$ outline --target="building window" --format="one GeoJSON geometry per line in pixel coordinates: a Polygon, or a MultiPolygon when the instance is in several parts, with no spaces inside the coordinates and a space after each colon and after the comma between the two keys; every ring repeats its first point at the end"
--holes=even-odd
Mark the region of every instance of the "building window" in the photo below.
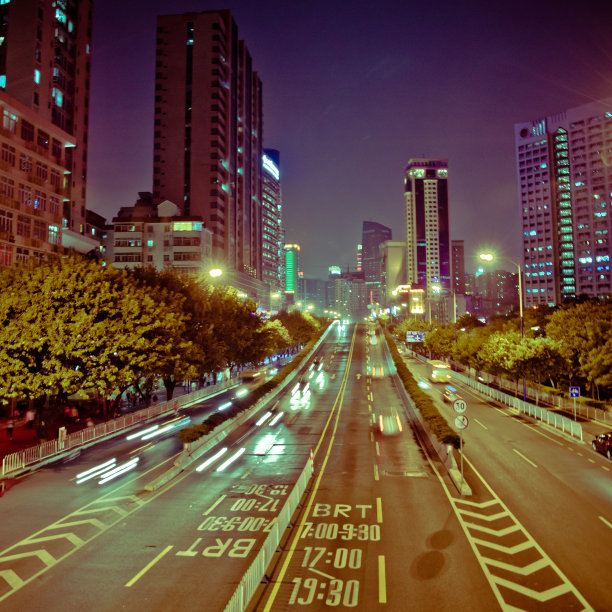
{"type": "Polygon", "coordinates": [[[30,142],[34,142],[34,126],[28,122],[22,119],[21,122],[21,138],[26,141],[30,142]]]}
{"type": "Polygon", "coordinates": [[[18,117],[14,114],[8,111],[9,110],[4,110],[3,115],[3,123],[2,128],[15,134],[17,131],[18,117]]]}
{"type": "Polygon", "coordinates": [[[31,234],[31,219],[24,215],[18,215],[17,220],[17,235],[28,238],[30,238],[31,234]]]}
{"type": "Polygon", "coordinates": [[[1,157],[2,161],[11,166],[14,167],[15,163],[15,148],[3,142],[2,146],[1,157]]]}

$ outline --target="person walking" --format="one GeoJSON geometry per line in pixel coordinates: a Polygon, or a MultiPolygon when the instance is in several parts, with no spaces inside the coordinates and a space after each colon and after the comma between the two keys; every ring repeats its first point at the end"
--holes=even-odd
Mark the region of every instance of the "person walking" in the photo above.
{"type": "Polygon", "coordinates": [[[9,439],[12,440],[13,438],[14,420],[10,419],[7,424],[7,434],[9,439]]]}
{"type": "Polygon", "coordinates": [[[28,409],[25,414],[26,428],[31,430],[33,427],[35,418],[35,414],[33,410],[32,409],[28,409]]]}

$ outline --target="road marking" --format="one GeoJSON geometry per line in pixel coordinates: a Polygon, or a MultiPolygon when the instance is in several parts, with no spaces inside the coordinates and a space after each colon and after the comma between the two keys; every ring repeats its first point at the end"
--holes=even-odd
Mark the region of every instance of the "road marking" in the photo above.
{"type": "Polygon", "coordinates": [[[609,470],[611,469],[606,466],[603,466],[604,465],[600,466],[603,467],[601,468],[607,471],[611,471],[609,470]]]}
{"type": "Polygon", "coordinates": [[[276,579],[272,585],[272,590],[268,598],[264,607],[264,612],[268,612],[272,609],[275,599],[282,584],[296,549],[306,522],[308,518],[327,465],[334,443],[349,374],[355,342],[357,327],[355,327],[352,338],[347,360],[346,369],[342,379],[339,391],[320,439],[317,448],[321,443],[327,427],[335,410],[336,414],[335,421],[328,445],[327,451],[323,459],[320,470],[310,494],[305,510],[297,527],[297,529],[291,540],[284,562],[276,579]]]}
{"type": "Polygon", "coordinates": [[[473,419],[473,420],[486,430],[488,430],[488,428],[482,423],[477,419],[473,419]]]}
{"type": "Polygon", "coordinates": [[[378,466],[375,462],[374,467],[374,476],[375,480],[379,481],[379,475],[378,466]]]}
{"type": "Polygon", "coordinates": [[[590,458],[588,458],[588,461],[594,464],[596,463],[595,460],[594,460],[590,458]]]}
{"type": "Polygon", "coordinates": [[[372,411],[372,407],[370,403],[368,406],[369,413],[370,412],[372,411]]]}
{"type": "Polygon", "coordinates": [[[385,558],[384,555],[379,555],[378,558],[379,587],[379,603],[387,603],[386,586],[385,558]]]}
{"type": "Polygon", "coordinates": [[[604,518],[605,517],[599,516],[599,519],[607,526],[612,529],[612,523],[611,523],[604,518]]]}
{"type": "MultiPolygon", "coordinates": [[[[579,609],[589,610],[593,609],[581,594],[549,556],[544,551],[494,491],[469,459],[464,455],[464,459],[488,491],[492,498],[480,503],[454,497],[433,462],[428,458],[429,463],[440,482],[453,508],[468,541],[502,610],[511,610],[516,608],[511,607],[512,593],[518,593],[531,599],[534,604],[546,602],[550,604],[553,598],[572,595],[583,607],[579,609]],[[472,519],[475,510],[466,511],[463,506],[468,506],[472,509],[483,509],[495,505],[515,524],[511,528],[513,534],[512,545],[504,539],[504,534],[509,532],[507,527],[497,530],[483,527],[472,519]],[[545,567],[556,574],[558,579],[555,586],[545,589],[545,585],[540,585],[541,589],[537,591],[520,584],[526,574],[532,576],[534,571],[541,571],[545,567]],[[488,550],[503,552],[505,556],[529,550],[537,553],[539,557],[526,566],[519,564],[514,565],[499,560],[496,555],[489,554],[488,550]],[[491,571],[491,567],[499,567],[507,572],[505,577],[500,576],[491,571]],[[512,574],[516,575],[518,579],[514,580],[512,574]],[[483,538],[479,534],[488,534],[483,538]]],[[[488,516],[489,512],[483,512],[481,518],[488,516]]]]}
{"type": "Polygon", "coordinates": [[[380,497],[376,497],[377,515],[377,520],[378,524],[383,522],[382,513],[382,502],[380,497]]]}
{"type": "Polygon", "coordinates": [[[255,468],[257,466],[253,466],[247,470],[240,478],[242,479],[246,479],[251,473],[255,468]]]}
{"type": "Polygon", "coordinates": [[[334,580],[335,579],[334,577],[319,570],[309,567],[309,571],[311,571],[324,577],[330,580],[334,580]]]}
{"type": "Polygon", "coordinates": [[[532,431],[546,438],[551,441],[560,446],[564,446],[564,444],[558,440],[551,437],[542,432],[536,427],[530,424],[526,423],[524,425],[526,426],[532,431]]]}
{"type": "Polygon", "coordinates": [[[226,496],[225,494],[221,496],[220,496],[215,503],[206,510],[203,514],[203,516],[207,515],[220,503],[221,503],[226,496]]]}
{"type": "Polygon", "coordinates": [[[379,443],[377,442],[375,443],[376,447],[376,452],[377,456],[380,456],[380,450],[379,443]]]}
{"type": "Polygon", "coordinates": [[[495,410],[496,410],[504,416],[511,416],[507,414],[507,412],[501,409],[496,407],[495,410]]]}
{"type": "Polygon", "coordinates": [[[370,437],[372,443],[374,440],[374,435],[372,431],[370,431],[370,437]]]}
{"type": "Polygon", "coordinates": [[[166,554],[173,548],[173,545],[168,545],[165,550],[160,553],[148,564],[129,581],[123,586],[130,587],[136,582],[154,565],[166,554]]]}
{"type": "Polygon", "coordinates": [[[582,457],[583,455],[584,457],[583,453],[579,452],[577,452],[578,455],[582,457]]]}
{"type": "Polygon", "coordinates": [[[517,449],[513,449],[513,451],[517,454],[523,459],[527,462],[531,464],[532,466],[537,468],[538,466],[524,455],[519,451],[517,449]]]}
{"type": "Polygon", "coordinates": [[[369,396],[368,400],[369,398],[369,401],[373,401],[373,396],[372,392],[370,392],[369,396]]]}

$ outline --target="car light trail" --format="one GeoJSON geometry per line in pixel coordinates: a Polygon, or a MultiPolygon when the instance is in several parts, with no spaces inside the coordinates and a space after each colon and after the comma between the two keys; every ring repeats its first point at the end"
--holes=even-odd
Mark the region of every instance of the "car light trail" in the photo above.
{"type": "Polygon", "coordinates": [[[236,392],[236,397],[242,397],[247,395],[248,393],[248,389],[241,389],[236,392]]]}
{"type": "Polygon", "coordinates": [[[224,410],[232,405],[232,402],[230,401],[219,406],[217,410],[220,411],[224,410]]]}
{"type": "Polygon", "coordinates": [[[270,422],[268,425],[271,426],[275,425],[282,417],[284,413],[283,412],[279,412],[270,422]]]}
{"type": "Polygon", "coordinates": [[[201,472],[203,470],[227,452],[228,448],[224,447],[214,455],[205,461],[199,466],[196,469],[197,472],[201,472]]]}
{"type": "Polygon", "coordinates": [[[116,463],[116,457],[106,462],[76,475],[76,484],[81,484],[81,483],[96,477],[105,472],[114,468],[116,463]]]}
{"type": "Polygon", "coordinates": [[[121,475],[130,470],[135,468],[139,460],[139,457],[136,457],[121,465],[108,472],[106,472],[100,480],[98,484],[101,485],[121,475]]]}
{"type": "Polygon", "coordinates": [[[296,394],[299,390],[300,384],[299,382],[292,388],[291,393],[292,396],[296,394]]]}
{"type": "Polygon", "coordinates": [[[256,426],[261,426],[272,414],[272,413],[268,411],[256,422],[256,426]]]}
{"type": "Polygon", "coordinates": [[[163,427],[145,435],[141,437],[142,440],[146,440],[162,434],[182,426],[190,422],[192,418],[188,417],[185,417],[180,420],[176,422],[172,422],[163,427]]]}
{"type": "Polygon", "coordinates": [[[228,459],[215,470],[218,472],[223,471],[223,470],[236,460],[246,451],[246,447],[243,447],[238,451],[231,457],[228,459]]]}
{"type": "Polygon", "coordinates": [[[155,425],[153,426],[141,431],[128,435],[125,440],[129,440],[134,439],[153,431],[158,429],[160,425],[155,425]]]}

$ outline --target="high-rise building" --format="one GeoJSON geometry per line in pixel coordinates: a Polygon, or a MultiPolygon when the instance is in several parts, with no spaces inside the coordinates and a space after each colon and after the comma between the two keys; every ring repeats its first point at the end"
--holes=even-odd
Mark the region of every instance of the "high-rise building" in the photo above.
{"type": "Polygon", "coordinates": [[[283,233],[282,228],[282,197],[280,175],[280,153],[276,150],[265,148],[263,158],[262,220],[262,280],[270,286],[272,292],[278,292],[281,287],[281,254],[283,233]]]}
{"type": "Polygon", "coordinates": [[[464,240],[451,240],[452,266],[452,289],[455,294],[465,295],[466,291],[465,284],[465,265],[464,244],[464,240]]]}
{"type": "Polygon", "coordinates": [[[220,267],[235,271],[233,284],[242,288],[264,290],[263,283],[250,283],[243,276],[262,281],[262,164],[263,156],[262,85],[244,41],[239,39],[237,26],[229,9],[159,16],[157,20],[153,189],[155,202],[168,200],[178,205],[182,215],[201,217],[213,236],[213,256],[220,267]]]}
{"type": "Polygon", "coordinates": [[[10,265],[17,260],[35,260],[57,250],[70,237],[69,246],[86,251],[95,247],[95,242],[86,238],[86,204],[87,147],[92,4],[91,0],[66,0],[60,3],[49,0],[20,0],[0,3],[0,102],[2,117],[0,184],[0,260],[3,265],[10,265]]]}
{"type": "Polygon", "coordinates": [[[612,294],[610,269],[612,222],[612,97],[605,100],[593,102],[533,121],[516,124],[514,128],[523,242],[522,262],[524,274],[523,299],[526,307],[542,304],[554,305],[581,294],[596,297],[612,294]]]}
{"type": "Polygon", "coordinates": [[[284,266],[285,272],[284,285],[284,289],[287,303],[292,303],[298,300],[299,294],[299,284],[300,260],[299,256],[300,252],[300,246],[296,244],[287,244],[283,246],[284,254],[284,266]]]}
{"type": "Polygon", "coordinates": [[[379,245],[383,242],[392,239],[392,230],[384,225],[370,221],[364,221],[362,225],[362,268],[364,276],[367,304],[372,305],[379,303],[381,299],[380,291],[381,275],[381,267],[379,245]]]}
{"type": "Polygon", "coordinates": [[[383,308],[387,306],[392,302],[394,294],[398,287],[406,284],[405,277],[405,265],[406,257],[405,255],[406,243],[402,241],[395,241],[389,240],[379,244],[379,249],[381,264],[381,295],[383,308]]]}
{"type": "Polygon", "coordinates": [[[448,203],[448,161],[441,159],[410,159],[405,172],[406,240],[406,271],[408,284],[417,286],[425,290],[427,298],[432,298],[451,287],[450,245],[448,203]]]}

